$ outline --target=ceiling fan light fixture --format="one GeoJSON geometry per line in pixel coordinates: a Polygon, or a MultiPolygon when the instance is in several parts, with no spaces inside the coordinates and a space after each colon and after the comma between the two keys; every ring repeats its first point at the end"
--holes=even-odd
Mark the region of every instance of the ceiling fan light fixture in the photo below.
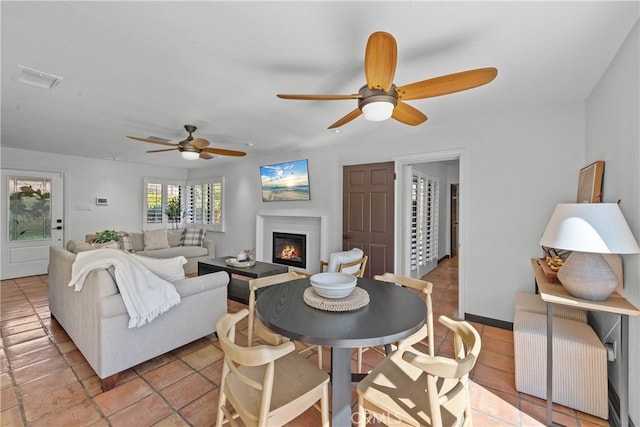
{"type": "Polygon", "coordinates": [[[392,116],[393,110],[395,106],[392,102],[386,101],[375,101],[367,104],[362,107],[362,111],[366,120],[371,121],[382,121],[386,120],[392,116]]]}
{"type": "Polygon", "coordinates": [[[190,160],[196,160],[198,159],[200,155],[198,152],[192,151],[187,151],[185,150],[180,152],[183,159],[190,160]]]}

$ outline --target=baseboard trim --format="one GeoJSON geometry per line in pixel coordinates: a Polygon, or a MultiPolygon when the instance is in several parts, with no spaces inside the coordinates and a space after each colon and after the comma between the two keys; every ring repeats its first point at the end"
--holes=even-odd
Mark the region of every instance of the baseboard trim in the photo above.
{"type": "Polygon", "coordinates": [[[479,323],[485,325],[507,330],[513,330],[513,323],[485,317],[467,313],[465,313],[465,320],[472,322],[479,323]]]}
{"type": "Polygon", "coordinates": [[[450,259],[451,257],[451,255],[449,254],[447,254],[445,255],[439,259],[437,263],[438,263],[438,264],[447,259],[450,259]]]}

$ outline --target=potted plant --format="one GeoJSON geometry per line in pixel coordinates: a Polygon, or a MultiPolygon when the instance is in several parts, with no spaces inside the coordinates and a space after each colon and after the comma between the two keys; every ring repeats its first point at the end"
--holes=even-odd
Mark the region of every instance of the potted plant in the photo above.
{"type": "Polygon", "coordinates": [[[180,223],[182,214],[180,199],[175,196],[168,199],[167,205],[165,209],[165,213],[168,217],[168,221],[172,223],[172,228],[174,229],[178,228],[178,224],[180,223]]]}
{"type": "Polygon", "coordinates": [[[100,243],[98,244],[107,243],[113,241],[118,242],[118,243],[122,242],[122,238],[120,234],[116,231],[112,230],[107,230],[100,232],[96,232],[96,236],[91,243],[100,243]]]}

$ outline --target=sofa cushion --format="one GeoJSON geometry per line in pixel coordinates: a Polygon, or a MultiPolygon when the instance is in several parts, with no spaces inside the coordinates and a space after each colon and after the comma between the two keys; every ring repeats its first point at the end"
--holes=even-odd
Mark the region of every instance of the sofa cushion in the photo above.
{"type": "Polygon", "coordinates": [[[165,280],[172,282],[185,279],[185,275],[183,265],[187,263],[187,259],[183,256],[179,256],[170,258],[156,258],[144,256],[137,254],[132,254],[130,255],[145,266],[155,274],[165,280]]]}
{"type": "Polygon", "coordinates": [[[205,235],[205,229],[189,228],[184,230],[182,237],[182,243],[181,241],[182,246],[203,246],[203,242],[205,235]]]}
{"type": "Polygon", "coordinates": [[[128,252],[133,252],[133,246],[131,238],[127,232],[121,232],[123,231],[119,232],[118,233],[121,239],[121,243],[120,241],[121,246],[120,248],[128,252]]]}
{"type": "Polygon", "coordinates": [[[167,235],[167,230],[163,228],[160,229],[154,229],[144,230],[144,251],[159,249],[170,248],[167,235]]]}
{"type": "Polygon", "coordinates": [[[144,234],[141,232],[128,232],[129,236],[130,237],[133,249],[133,252],[137,252],[145,250],[144,249],[144,234]]]}
{"type": "Polygon", "coordinates": [[[66,245],[66,249],[71,252],[75,254],[79,253],[80,252],[90,250],[94,250],[95,248],[89,243],[77,240],[69,240],[66,245]]]}
{"type": "Polygon", "coordinates": [[[177,230],[169,230],[168,229],[167,234],[169,245],[171,247],[176,247],[181,245],[181,242],[183,234],[184,229],[179,229],[177,230]]]}
{"type": "Polygon", "coordinates": [[[136,252],[136,254],[145,256],[149,256],[157,258],[169,258],[179,256],[181,255],[187,258],[191,258],[204,256],[208,255],[208,249],[205,247],[193,246],[189,247],[189,246],[182,247],[178,246],[180,247],[175,247],[163,249],[159,249],[151,251],[146,251],[136,252]]]}

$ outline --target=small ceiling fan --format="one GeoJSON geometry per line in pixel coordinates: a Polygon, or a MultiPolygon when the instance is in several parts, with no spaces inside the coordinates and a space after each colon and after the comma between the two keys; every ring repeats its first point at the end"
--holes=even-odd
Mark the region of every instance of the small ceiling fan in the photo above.
{"type": "Polygon", "coordinates": [[[474,88],[491,82],[497,75],[497,68],[483,68],[465,71],[433,78],[397,87],[393,82],[397,60],[397,45],[395,39],[391,34],[384,32],[375,32],[369,37],[366,48],[364,66],[367,84],[361,87],[357,94],[345,95],[319,95],[277,94],[278,98],[297,100],[313,100],[320,101],[358,99],[358,107],[331,125],[329,129],[337,128],[353,120],[363,114],[368,121],[382,121],[390,117],[402,123],[413,126],[423,123],[427,118],[422,112],[404,102],[405,101],[439,96],[474,88]]]}
{"type": "Polygon", "coordinates": [[[140,141],[145,142],[168,146],[173,148],[146,151],[149,153],[153,153],[177,150],[180,152],[182,157],[187,160],[206,159],[206,160],[214,158],[212,154],[228,156],[245,156],[246,152],[208,147],[210,142],[203,138],[193,138],[192,133],[196,131],[197,127],[193,125],[184,125],[185,130],[190,134],[187,138],[177,143],[173,143],[156,139],[143,138],[131,136],[127,136],[128,138],[140,141]]]}

